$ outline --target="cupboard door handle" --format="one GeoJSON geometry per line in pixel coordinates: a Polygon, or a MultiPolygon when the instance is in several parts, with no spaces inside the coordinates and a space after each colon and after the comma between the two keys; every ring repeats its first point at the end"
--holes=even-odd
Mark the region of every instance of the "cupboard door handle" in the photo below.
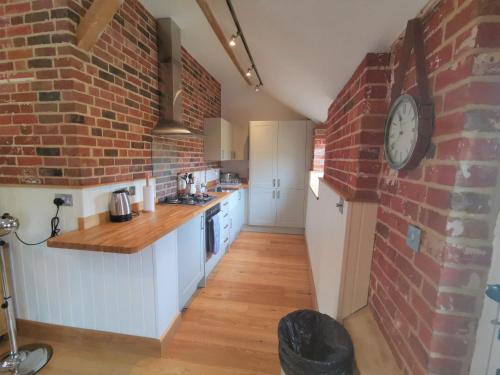
{"type": "Polygon", "coordinates": [[[277,179],[273,178],[273,187],[276,187],[276,180],[277,179]]]}
{"type": "Polygon", "coordinates": [[[278,178],[277,181],[277,187],[280,187],[280,178],[278,178]]]}
{"type": "Polygon", "coordinates": [[[223,228],[226,229],[229,227],[229,224],[228,224],[223,228]]]}
{"type": "Polygon", "coordinates": [[[275,193],[276,193],[273,189],[273,195],[272,193],[273,199],[275,199],[275,193]]]}
{"type": "Polygon", "coordinates": [[[280,192],[278,189],[277,194],[277,199],[280,199],[280,192]]]}

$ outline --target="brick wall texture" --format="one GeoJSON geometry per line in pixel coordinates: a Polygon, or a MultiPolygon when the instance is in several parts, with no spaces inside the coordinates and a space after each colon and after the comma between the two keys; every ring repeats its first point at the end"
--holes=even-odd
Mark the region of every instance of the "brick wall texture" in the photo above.
{"type": "MultiPolygon", "coordinates": [[[[83,0],[47,0],[15,1],[0,2],[0,183],[60,185],[91,185],[143,178],[145,174],[152,172],[152,149],[154,144],[158,144],[156,155],[163,162],[157,172],[159,192],[164,195],[170,170],[162,169],[164,165],[187,170],[198,169],[205,165],[202,156],[203,144],[201,140],[157,140],[151,136],[151,130],[158,120],[159,95],[155,20],[138,1],[130,0],[124,3],[91,51],[87,52],[75,47],[75,29],[91,2],[83,0]]],[[[220,85],[183,49],[184,119],[186,125],[200,128],[204,115],[220,116],[220,85]]]]}
{"type": "Polygon", "coordinates": [[[323,124],[317,124],[315,127],[313,137],[313,143],[314,141],[313,147],[312,170],[320,172],[324,171],[325,150],[326,142],[326,126],[323,124]]]}
{"type": "MultiPolygon", "coordinates": [[[[500,0],[443,0],[423,15],[426,57],[430,85],[435,104],[436,118],[432,144],[424,161],[414,170],[398,172],[390,169],[383,159],[383,124],[388,110],[391,79],[398,63],[402,40],[398,38],[388,54],[369,54],[330,108],[327,135],[325,179],[337,189],[362,199],[375,193],[379,200],[370,291],[370,302],[380,326],[399,363],[408,374],[430,374],[453,375],[468,374],[492,251],[492,237],[499,203],[500,117],[500,37],[500,0]],[[409,223],[423,229],[423,239],[419,253],[412,252],[405,242],[409,223]]],[[[413,65],[406,76],[405,91],[415,92],[415,71],[413,65]]]]}

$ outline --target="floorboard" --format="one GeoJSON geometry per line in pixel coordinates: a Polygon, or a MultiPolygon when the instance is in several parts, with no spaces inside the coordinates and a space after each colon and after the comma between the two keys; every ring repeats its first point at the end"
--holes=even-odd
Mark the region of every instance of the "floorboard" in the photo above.
{"type": "MultiPolygon", "coordinates": [[[[41,374],[122,374],[155,374],[250,375],[279,374],[277,327],[280,318],[293,310],[312,307],[312,299],[308,279],[308,264],[304,235],[273,234],[243,231],[209,279],[207,287],[199,291],[189,308],[184,312],[178,330],[169,344],[164,358],[155,358],[116,351],[109,351],[57,342],[49,342],[55,349],[55,356],[41,374]]],[[[30,338],[20,338],[21,343],[31,342],[30,338]]],[[[7,342],[0,345],[2,349],[7,350],[7,342]]]]}

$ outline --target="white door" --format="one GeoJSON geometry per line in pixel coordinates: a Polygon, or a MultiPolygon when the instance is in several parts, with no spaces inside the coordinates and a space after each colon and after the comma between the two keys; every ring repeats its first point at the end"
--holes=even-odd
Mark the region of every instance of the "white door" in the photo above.
{"type": "Polygon", "coordinates": [[[272,188],[259,188],[255,187],[250,189],[249,225],[275,226],[276,218],[276,190],[272,188]]]}
{"type": "Polygon", "coordinates": [[[476,338],[476,346],[470,372],[471,375],[495,375],[500,374],[500,301],[498,289],[500,288],[500,214],[497,219],[494,236],[492,265],[489,273],[488,282],[489,288],[488,293],[490,296],[485,295],[482,314],[479,323],[476,338]]]}
{"type": "Polygon", "coordinates": [[[204,215],[200,215],[182,226],[178,230],[178,258],[179,298],[179,307],[183,309],[197,289],[199,283],[202,279],[204,274],[204,236],[203,225],[204,215]]]}
{"type": "Polygon", "coordinates": [[[250,122],[250,183],[252,188],[273,188],[276,184],[276,173],[277,135],[278,127],[277,122],[258,121],[260,122],[250,122]]]}
{"type": "Polygon", "coordinates": [[[304,227],[304,214],[305,216],[304,207],[304,189],[287,189],[281,188],[277,189],[276,198],[277,214],[276,225],[279,227],[289,227],[300,228],[304,227]]]}
{"type": "Polygon", "coordinates": [[[278,129],[277,172],[278,170],[277,181],[277,187],[299,189],[304,189],[305,183],[306,167],[307,121],[280,121],[278,129]]]}

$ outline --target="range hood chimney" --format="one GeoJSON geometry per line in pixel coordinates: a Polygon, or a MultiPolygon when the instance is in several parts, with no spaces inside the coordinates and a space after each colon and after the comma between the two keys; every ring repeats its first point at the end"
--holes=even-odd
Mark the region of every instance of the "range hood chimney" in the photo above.
{"type": "Polygon", "coordinates": [[[158,30],[158,49],[159,71],[160,111],[160,116],[158,124],[152,130],[153,135],[173,137],[171,136],[198,137],[203,136],[203,133],[189,128],[185,126],[182,119],[183,115],[183,107],[181,73],[182,66],[181,55],[180,29],[171,18],[163,18],[157,20],[158,30]]]}

